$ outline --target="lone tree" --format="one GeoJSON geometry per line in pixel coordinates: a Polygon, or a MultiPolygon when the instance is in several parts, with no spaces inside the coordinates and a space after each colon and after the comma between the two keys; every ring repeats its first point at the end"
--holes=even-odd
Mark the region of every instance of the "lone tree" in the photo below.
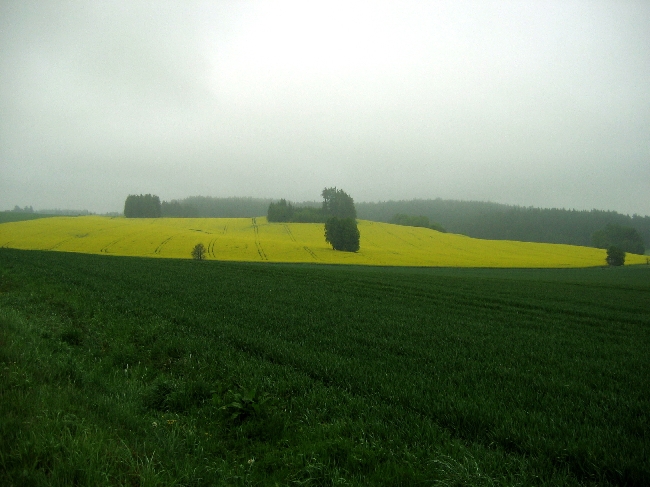
{"type": "Polygon", "coordinates": [[[625,259],[625,253],[620,247],[612,246],[607,249],[607,254],[606,261],[608,265],[613,266],[620,266],[624,265],[625,259]]]}
{"type": "Polygon", "coordinates": [[[198,260],[204,260],[205,258],[205,249],[204,244],[200,243],[196,245],[195,246],[191,253],[193,259],[198,260]]]}
{"type": "Polygon", "coordinates": [[[355,218],[344,218],[330,217],[325,224],[325,240],[332,245],[334,250],[353,252],[359,251],[360,246],[360,234],[355,218]]]}

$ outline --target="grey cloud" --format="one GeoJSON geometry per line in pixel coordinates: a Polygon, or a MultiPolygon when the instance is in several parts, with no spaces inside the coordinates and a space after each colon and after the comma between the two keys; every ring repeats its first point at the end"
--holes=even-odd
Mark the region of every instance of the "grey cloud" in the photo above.
{"type": "Polygon", "coordinates": [[[315,4],[300,2],[127,2],[5,2],[0,8],[0,108],[0,208],[29,204],[39,207],[81,207],[96,211],[119,210],[127,193],[154,192],[166,199],[192,195],[281,197],[315,200],[325,185],[339,185],[360,201],[420,198],[481,199],[523,205],[595,208],[650,214],[647,191],[650,186],[650,7],[644,3],[552,2],[542,4],[490,2],[408,2],[401,4],[362,2],[315,4]]]}

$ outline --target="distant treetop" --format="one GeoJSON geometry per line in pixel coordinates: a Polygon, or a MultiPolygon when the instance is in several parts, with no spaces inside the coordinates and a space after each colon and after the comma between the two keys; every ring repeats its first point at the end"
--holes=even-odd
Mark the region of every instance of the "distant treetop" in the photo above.
{"type": "Polygon", "coordinates": [[[124,216],[128,218],[157,218],[161,217],[161,203],[158,196],[149,194],[141,195],[130,195],[126,198],[124,210],[124,216]]]}
{"type": "Polygon", "coordinates": [[[285,199],[270,203],[267,212],[267,220],[270,222],[280,222],[325,223],[329,218],[334,217],[341,219],[356,219],[356,210],[353,199],[343,190],[333,187],[323,189],[322,194],[323,200],[322,207],[318,208],[310,206],[304,206],[298,207],[293,205],[285,199]]]}
{"type": "Polygon", "coordinates": [[[323,203],[322,208],[324,214],[328,217],[336,217],[340,219],[345,219],[347,218],[356,219],[357,215],[353,199],[344,191],[335,187],[330,188],[326,188],[322,191],[323,203]]]}

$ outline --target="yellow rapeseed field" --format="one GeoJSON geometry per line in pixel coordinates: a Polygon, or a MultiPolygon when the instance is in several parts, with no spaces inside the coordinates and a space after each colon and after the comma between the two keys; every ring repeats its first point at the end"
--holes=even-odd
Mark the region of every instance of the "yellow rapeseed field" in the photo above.
{"type": "MultiPolygon", "coordinates": [[[[398,266],[522,267],[584,267],[605,265],[605,250],[577,246],[476,239],[460,235],[441,233],[433,230],[360,220],[361,248],[358,253],[336,252],[325,242],[323,224],[268,223],[265,218],[130,219],[93,216],[78,217],[57,217],[0,224],[0,247],[129,256],[173,258],[191,258],[190,252],[197,243],[202,243],[207,251],[208,260],[288,262],[398,266]]],[[[628,253],[625,264],[646,263],[646,257],[628,253]]]]}

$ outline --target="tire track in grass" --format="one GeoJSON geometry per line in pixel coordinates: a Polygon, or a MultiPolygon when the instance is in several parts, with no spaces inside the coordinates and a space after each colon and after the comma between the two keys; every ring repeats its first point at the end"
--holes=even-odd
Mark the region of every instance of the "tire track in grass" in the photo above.
{"type": "Polygon", "coordinates": [[[268,258],[265,253],[259,241],[259,231],[258,226],[256,222],[256,218],[254,216],[252,219],[252,224],[254,232],[254,238],[257,251],[262,261],[263,260],[268,260],[268,258]]]}

